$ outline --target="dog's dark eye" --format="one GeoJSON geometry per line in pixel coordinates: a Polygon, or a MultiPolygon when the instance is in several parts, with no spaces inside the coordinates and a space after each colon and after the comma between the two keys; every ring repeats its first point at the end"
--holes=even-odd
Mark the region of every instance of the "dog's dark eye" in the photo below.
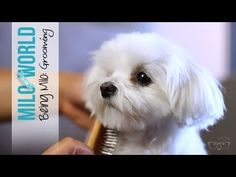
{"type": "Polygon", "coordinates": [[[136,77],[137,80],[140,85],[145,86],[149,85],[152,81],[151,80],[147,75],[147,74],[143,72],[139,72],[136,77]]]}

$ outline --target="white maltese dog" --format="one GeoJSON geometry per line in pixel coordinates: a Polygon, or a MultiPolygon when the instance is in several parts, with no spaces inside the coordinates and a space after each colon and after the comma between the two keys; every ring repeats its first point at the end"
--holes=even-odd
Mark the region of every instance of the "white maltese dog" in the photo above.
{"type": "Polygon", "coordinates": [[[113,154],[207,154],[202,140],[200,136],[200,130],[212,125],[222,118],[224,114],[225,107],[220,84],[205,70],[192,61],[186,53],[180,48],[158,35],[153,33],[132,33],[128,34],[120,34],[115,38],[104,43],[101,48],[93,53],[94,65],[89,72],[85,86],[85,93],[86,105],[97,117],[104,126],[118,131],[118,143],[113,154]]]}

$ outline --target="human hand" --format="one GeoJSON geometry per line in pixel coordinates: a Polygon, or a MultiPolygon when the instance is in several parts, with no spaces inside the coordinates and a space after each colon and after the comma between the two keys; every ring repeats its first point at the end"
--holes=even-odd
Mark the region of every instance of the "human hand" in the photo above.
{"type": "Polygon", "coordinates": [[[60,113],[64,114],[78,125],[84,128],[89,129],[90,129],[93,124],[94,120],[90,118],[90,114],[88,110],[85,109],[84,100],[83,102],[82,95],[82,89],[83,75],[81,74],[65,72],[60,72],[59,77],[59,96],[60,94],[59,107],[60,113]]]}
{"type": "Polygon", "coordinates": [[[44,152],[43,155],[92,155],[94,154],[92,150],[91,149],[81,142],[70,137],[67,137],[65,138],[53,145],[44,152]]]}
{"type": "Polygon", "coordinates": [[[0,121],[10,121],[11,119],[11,112],[12,114],[11,105],[11,92],[12,88],[11,87],[11,71],[10,69],[6,69],[0,68],[0,95],[1,99],[0,104],[0,121]]]}

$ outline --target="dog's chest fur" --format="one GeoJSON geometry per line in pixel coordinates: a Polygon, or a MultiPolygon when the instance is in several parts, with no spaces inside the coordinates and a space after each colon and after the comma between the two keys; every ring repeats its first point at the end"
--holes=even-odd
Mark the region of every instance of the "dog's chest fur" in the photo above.
{"type": "Polygon", "coordinates": [[[206,151],[204,147],[204,144],[201,139],[198,131],[194,127],[184,128],[179,128],[173,125],[168,125],[170,126],[160,128],[150,127],[142,131],[119,132],[118,143],[115,152],[112,154],[206,154],[206,151]]]}

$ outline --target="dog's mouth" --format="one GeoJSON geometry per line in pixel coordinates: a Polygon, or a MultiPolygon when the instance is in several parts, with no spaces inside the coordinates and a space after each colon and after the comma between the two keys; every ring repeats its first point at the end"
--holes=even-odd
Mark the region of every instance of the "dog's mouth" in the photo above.
{"type": "Polygon", "coordinates": [[[104,109],[105,111],[106,107],[108,109],[114,109],[120,112],[122,111],[115,105],[111,99],[103,99],[104,109]]]}
{"type": "Polygon", "coordinates": [[[111,100],[107,99],[105,99],[104,102],[107,107],[110,108],[119,110],[112,102],[111,100]]]}
{"type": "Polygon", "coordinates": [[[117,106],[115,105],[111,99],[104,99],[104,110],[103,110],[105,113],[105,109],[113,109],[120,113],[122,115],[127,119],[131,120],[132,122],[136,124],[140,123],[141,119],[142,120],[138,114],[137,111],[133,110],[132,113],[131,113],[126,110],[122,110],[117,106]]]}

